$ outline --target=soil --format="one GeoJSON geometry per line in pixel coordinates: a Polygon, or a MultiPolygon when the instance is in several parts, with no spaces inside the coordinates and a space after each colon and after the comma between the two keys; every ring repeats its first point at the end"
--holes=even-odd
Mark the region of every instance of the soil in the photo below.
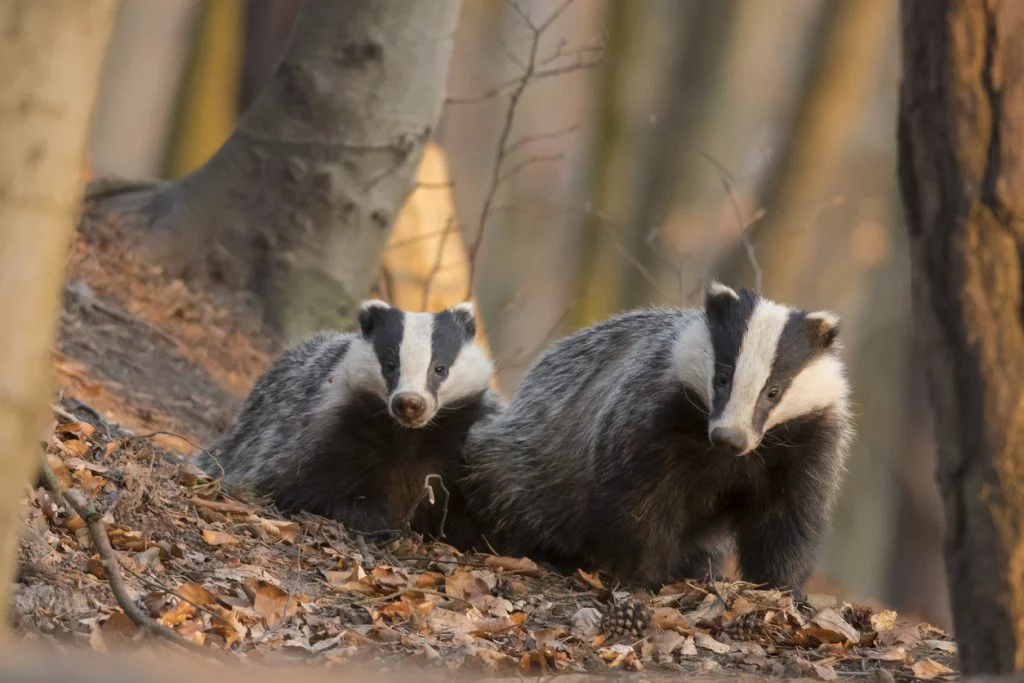
{"type": "Polygon", "coordinates": [[[132,228],[86,211],[70,252],[65,302],[53,361],[60,380],[47,459],[63,490],[73,486],[92,502],[118,559],[105,565],[85,522],[58,494],[40,486],[26,500],[20,576],[11,610],[23,638],[52,646],[107,651],[144,647],[155,638],[120,609],[107,579],[119,562],[132,600],[151,620],[209,652],[252,663],[299,660],[324,666],[478,671],[500,676],[618,671],[802,678],[937,679],[955,677],[955,643],[942,631],[874,605],[849,604],[819,579],[809,589],[808,604],[795,604],[789,595],[736,582],[667,585],[658,595],[620,591],[605,576],[551,574],[527,559],[461,554],[448,546],[408,537],[377,547],[331,521],[307,515],[287,517],[257,501],[233,499],[190,463],[190,457],[228,425],[236,406],[279,347],[259,326],[250,301],[216,301],[165,275],[136,255],[132,228]]]}

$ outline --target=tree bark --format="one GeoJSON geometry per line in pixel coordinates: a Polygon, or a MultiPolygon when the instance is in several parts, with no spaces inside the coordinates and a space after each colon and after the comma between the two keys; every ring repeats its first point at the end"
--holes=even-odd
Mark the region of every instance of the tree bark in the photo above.
{"type": "Polygon", "coordinates": [[[903,70],[899,113],[899,176],[912,248],[912,279],[918,340],[926,365],[938,446],[938,479],[946,516],[945,553],[952,611],[964,675],[1024,670],[1024,336],[1021,256],[1024,248],[1024,3],[986,0],[902,0],[903,70]]]}
{"type": "Polygon", "coordinates": [[[145,247],[152,258],[174,274],[234,291],[249,289],[262,303],[264,318],[289,341],[321,327],[349,327],[353,306],[370,290],[395,216],[412,187],[425,142],[430,138],[442,108],[460,0],[305,0],[283,56],[273,76],[231,136],[208,163],[180,181],[141,194],[103,198],[109,209],[137,211],[148,227],[145,247]]]}
{"type": "MultiPolygon", "coordinates": [[[[116,9],[116,0],[7,0],[0,4],[0,117],[0,299],[3,303],[5,333],[0,336],[0,525],[0,614],[6,615],[21,529],[20,506],[37,458],[39,440],[43,439],[53,382],[50,354],[59,316],[65,259],[80,200],[80,173],[85,153],[87,133],[104,51],[116,9]]],[[[0,620],[0,639],[7,640],[7,619],[0,620]]]]}
{"type": "Polygon", "coordinates": [[[256,99],[271,76],[281,57],[282,51],[293,26],[302,0],[246,0],[245,11],[245,28],[242,70],[238,95],[240,112],[244,113],[256,99]]]}

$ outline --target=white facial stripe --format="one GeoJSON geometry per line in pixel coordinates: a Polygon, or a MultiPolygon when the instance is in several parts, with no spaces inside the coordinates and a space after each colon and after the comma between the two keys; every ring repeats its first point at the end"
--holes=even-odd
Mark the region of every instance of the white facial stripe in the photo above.
{"type": "Polygon", "coordinates": [[[732,387],[728,401],[719,418],[710,425],[711,430],[718,426],[739,429],[750,435],[753,444],[758,440],[752,433],[753,416],[757,401],[771,372],[779,339],[790,315],[790,310],[786,307],[767,300],[760,300],[754,309],[742,341],[733,374],[732,387]]]}
{"type": "Polygon", "coordinates": [[[432,353],[433,316],[428,313],[405,313],[404,328],[399,354],[400,374],[395,391],[413,391],[427,398],[431,393],[427,388],[427,378],[431,363],[432,353]]]}
{"type": "Polygon", "coordinates": [[[347,352],[342,360],[331,373],[328,387],[323,391],[323,399],[319,407],[320,411],[331,411],[342,407],[352,395],[361,392],[367,392],[384,400],[387,396],[387,387],[375,353],[371,345],[361,337],[354,337],[347,352]]]}
{"type": "Polygon", "coordinates": [[[706,318],[702,315],[699,319],[688,321],[676,340],[672,356],[675,374],[684,385],[697,392],[710,411],[712,401],[712,382],[714,363],[714,356],[710,333],[706,318]]]}
{"type": "Polygon", "coordinates": [[[448,376],[440,386],[438,390],[438,405],[445,405],[473,395],[482,391],[488,386],[494,371],[493,364],[487,354],[478,346],[471,344],[463,347],[450,368],[448,376]]]}
{"type": "Polygon", "coordinates": [[[796,375],[777,406],[770,413],[764,427],[765,431],[772,427],[792,419],[835,404],[843,411],[848,399],[849,387],[841,361],[836,356],[828,355],[811,362],[796,375]]]}

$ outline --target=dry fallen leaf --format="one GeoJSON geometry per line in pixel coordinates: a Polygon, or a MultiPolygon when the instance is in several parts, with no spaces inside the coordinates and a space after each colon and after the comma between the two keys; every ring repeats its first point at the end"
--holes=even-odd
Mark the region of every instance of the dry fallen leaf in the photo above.
{"type": "Polygon", "coordinates": [[[236,545],[241,542],[238,537],[226,532],[210,529],[204,529],[202,533],[203,540],[209,545],[213,546],[232,545],[236,545]]]}
{"type": "Polygon", "coordinates": [[[478,571],[468,571],[460,570],[447,577],[445,583],[445,593],[452,597],[467,600],[489,594],[494,584],[489,585],[482,573],[478,571]]]}
{"type": "Polygon", "coordinates": [[[955,653],[957,650],[957,646],[955,642],[949,641],[931,639],[927,639],[922,642],[932,649],[951,653],[955,653]]]}
{"type": "Polygon", "coordinates": [[[253,601],[253,610],[263,618],[268,628],[273,628],[285,618],[293,615],[297,612],[298,606],[296,597],[290,595],[278,587],[270,584],[262,584],[255,588],[255,595],[253,601]]]}
{"type": "Polygon", "coordinates": [[[73,437],[79,439],[85,439],[92,436],[96,430],[92,424],[85,422],[79,421],[57,426],[56,431],[63,436],[73,437]]]}
{"type": "Polygon", "coordinates": [[[886,609],[879,612],[875,613],[870,616],[870,622],[872,629],[877,632],[881,632],[893,629],[895,626],[897,615],[895,611],[886,609]]]}
{"type": "Polygon", "coordinates": [[[839,643],[846,642],[857,644],[860,639],[860,633],[847,622],[842,617],[835,609],[825,608],[814,615],[810,623],[803,627],[802,633],[809,635],[824,643],[839,643]]]}
{"type": "Polygon", "coordinates": [[[928,680],[954,673],[952,669],[944,665],[929,658],[917,662],[911,667],[914,675],[917,679],[928,680]]]}
{"type": "Polygon", "coordinates": [[[500,569],[506,572],[516,573],[532,577],[539,577],[543,575],[541,568],[531,559],[524,557],[517,558],[501,556],[487,556],[485,560],[485,566],[492,569],[500,569]]]}
{"type": "Polygon", "coordinates": [[[655,625],[663,629],[669,629],[681,632],[685,634],[689,633],[693,630],[691,622],[679,610],[669,607],[656,607],[652,613],[652,620],[655,625]]]}
{"type": "Polygon", "coordinates": [[[880,661],[905,661],[907,654],[904,646],[892,646],[890,647],[865,651],[861,655],[866,659],[880,661]]]}
{"type": "Polygon", "coordinates": [[[72,477],[62,458],[53,454],[47,454],[47,461],[64,490],[73,487],[73,482],[72,477]]]}
{"type": "Polygon", "coordinates": [[[697,647],[709,650],[718,654],[727,654],[730,650],[730,646],[723,643],[717,640],[708,634],[703,632],[697,632],[694,636],[694,642],[697,647]]]}
{"type": "Polygon", "coordinates": [[[581,569],[576,569],[576,576],[591,588],[601,591],[606,589],[600,579],[597,575],[589,573],[581,569]]]}

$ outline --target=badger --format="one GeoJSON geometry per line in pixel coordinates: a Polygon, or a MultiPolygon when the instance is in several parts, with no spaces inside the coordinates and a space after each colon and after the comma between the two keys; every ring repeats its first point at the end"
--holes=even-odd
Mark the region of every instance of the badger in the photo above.
{"type": "Polygon", "coordinates": [[[635,309],[581,330],[555,343],[534,362],[507,407],[493,419],[471,427],[466,443],[468,472],[465,483],[470,505],[511,544],[503,550],[541,556],[552,563],[604,570],[621,579],[655,589],[669,580],[720,578],[729,551],[734,549],[742,577],[749,582],[790,589],[799,597],[827,529],[853,433],[846,376],[838,339],[839,319],[829,311],[808,312],[781,305],[750,291],[713,282],[706,288],[702,308],[635,309]]]}
{"type": "Polygon", "coordinates": [[[354,531],[372,534],[403,529],[406,521],[413,531],[438,537],[459,548],[471,548],[479,539],[479,530],[467,512],[456,483],[462,475],[462,446],[469,426],[499,411],[504,400],[489,387],[494,367],[488,355],[475,343],[476,325],[472,303],[461,303],[437,313],[407,312],[378,300],[368,300],[359,306],[357,332],[321,331],[284,351],[255,383],[229,428],[199,456],[198,465],[212,476],[221,476],[228,487],[245,485],[269,499],[283,512],[306,511],[339,521],[354,531]],[[434,492],[434,504],[424,500],[427,483],[434,492]]]}

